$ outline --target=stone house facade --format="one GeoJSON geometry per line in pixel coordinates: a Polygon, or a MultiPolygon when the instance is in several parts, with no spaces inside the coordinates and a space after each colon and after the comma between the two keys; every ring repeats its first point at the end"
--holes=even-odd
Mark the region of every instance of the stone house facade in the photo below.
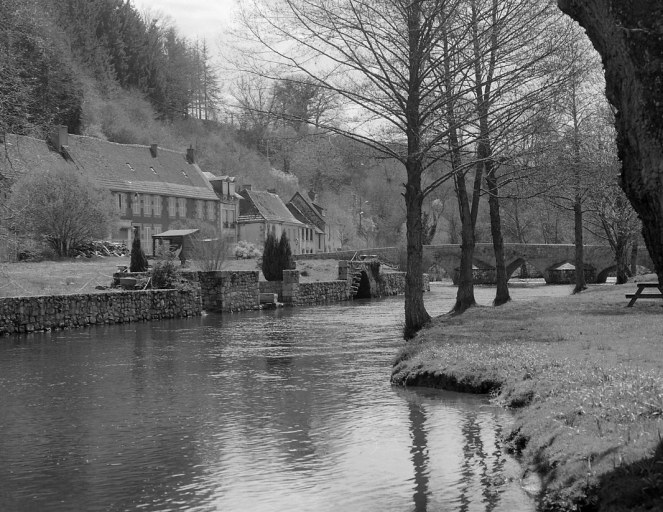
{"type": "Polygon", "coordinates": [[[5,161],[14,171],[16,176],[26,173],[40,171],[81,172],[97,186],[111,193],[118,219],[109,235],[113,241],[124,242],[130,245],[136,227],[141,239],[141,244],[146,253],[150,254],[152,250],[152,235],[168,230],[175,223],[186,219],[206,221],[226,231],[236,240],[236,227],[224,226],[224,218],[230,218],[229,209],[237,219],[240,199],[231,194],[219,197],[214,186],[196,163],[194,148],[189,148],[184,153],[162,148],[155,144],[149,146],[120,144],[89,137],[69,134],[63,125],[53,131],[49,142],[24,136],[8,135],[5,161]]]}
{"type": "Polygon", "coordinates": [[[300,242],[300,250],[299,254],[311,254],[329,251],[328,244],[327,228],[325,220],[325,209],[304,194],[297,191],[286,205],[288,209],[296,219],[306,226],[303,238],[300,242]]]}
{"type": "Polygon", "coordinates": [[[241,197],[238,221],[239,239],[252,243],[261,250],[269,232],[274,234],[279,239],[284,231],[290,242],[292,254],[301,254],[303,237],[308,236],[306,232],[307,226],[295,218],[277,194],[266,191],[257,191],[247,187],[238,193],[241,197]]]}

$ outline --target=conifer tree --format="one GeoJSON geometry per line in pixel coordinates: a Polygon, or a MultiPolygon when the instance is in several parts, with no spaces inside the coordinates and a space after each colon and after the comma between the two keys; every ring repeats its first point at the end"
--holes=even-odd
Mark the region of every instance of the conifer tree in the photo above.
{"type": "Polygon", "coordinates": [[[274,234],[270,231],[268,234],[264,244],[262,262],[262,271],[264,276],[267,281],[275,281],[282,280],[282,268],[279,272],[279,245],[274,234]]]}
{"type": "Polygon", "coordinates": [[[148,268],[148,264],[147,259],[141,246],[139,234],[138,229],[135,229],[134,234],[134,239],[132,245],[130,264],[130,272],[146,272],[148,268]]]}
{"type": "Polygon", "coordinates": [[[292,259],[292,254],[288,238],[285,231],[283,231],[279,243],[279,254],[280,272],[282,277],[283,270],[288,270],[293,268],[292,259]]]}

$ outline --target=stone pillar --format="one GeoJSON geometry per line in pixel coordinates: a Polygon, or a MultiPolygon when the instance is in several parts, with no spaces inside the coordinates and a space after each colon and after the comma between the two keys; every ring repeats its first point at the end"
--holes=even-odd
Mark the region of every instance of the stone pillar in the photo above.
{"type": "Polygon", "coordinates": [[[284,303],[291,304],[297,303],[299,292],[299,270],[283,270],[282,299],[284,303]]]}

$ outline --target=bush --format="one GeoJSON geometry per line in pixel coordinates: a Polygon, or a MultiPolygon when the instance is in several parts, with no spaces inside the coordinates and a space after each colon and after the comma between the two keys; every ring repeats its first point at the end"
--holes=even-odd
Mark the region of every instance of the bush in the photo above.
{"type": "Polygon", "coordinates": [[[165,258],[155,263],[152,268],[151,275],[151,287],[157,289],[173,289],[178,287],[180,281],[179,266],[172,255],[165,255],[165,258]]]}
{"type": "Polygon", "coordinates": [[[235,249],[235,257],[238,259],[249,259],[258,258],[262,256],[261,251],[256,248],[255,245],[246,241],[240,241],[237,245],[235,249]]]}

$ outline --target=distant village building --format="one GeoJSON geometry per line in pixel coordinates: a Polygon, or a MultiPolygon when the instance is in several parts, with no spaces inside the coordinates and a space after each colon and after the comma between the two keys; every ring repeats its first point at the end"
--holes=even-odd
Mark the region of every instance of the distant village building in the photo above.
{"type": "Polygon", "coordinates": [[[300,193],[296,192],[287,204],[288,209],[296,219],[306,226],[304,233],[304,238],[300,242],[300,253],[304,254],[311,253],[328,252],[327,239],[326,227],[324,208],[314,202],[315,195],[311,194],[312,198],[300,193]]]}
{"type": "Polygon", "coordinates": [[[252,190],[250,186],[246,186],[239,194],[241,197],[238,220],[239,234],[239,239],[252,243],[261,249],[270,231],[279,239],[284,231],[290,242],[291,249],[293,254],[301,254],[301,242],[303,236],[308,236],[305,232],[306,226],[295,218],[277,194],[272,191],[260,191],[252,190]]]}
{"type": "Polygon", "coordinates": [[[175,222],[187,219],[206,221],[223,230],[233,241],[237,240],[236,220],[239,213],[239,197],[234,190],[234,177],[208,177],[195,162],[195,150],[191,147],[184,153],[161,148],[156,143],[149,146],[119,144],[95,138],[68,134],[65,127],[57,127],[49,142],[25,136],[5,134],[5,150],[0,158],[0,175],[15,181],[20,175],[31,172],[60,170],[82,173],[100,188],[110,191],[119,218],[110,235],[113,240],[131,244],[133,228],[138,228],[143,248],[147,254],[152,252],[152,235],[168,230],[175,222]]]}

